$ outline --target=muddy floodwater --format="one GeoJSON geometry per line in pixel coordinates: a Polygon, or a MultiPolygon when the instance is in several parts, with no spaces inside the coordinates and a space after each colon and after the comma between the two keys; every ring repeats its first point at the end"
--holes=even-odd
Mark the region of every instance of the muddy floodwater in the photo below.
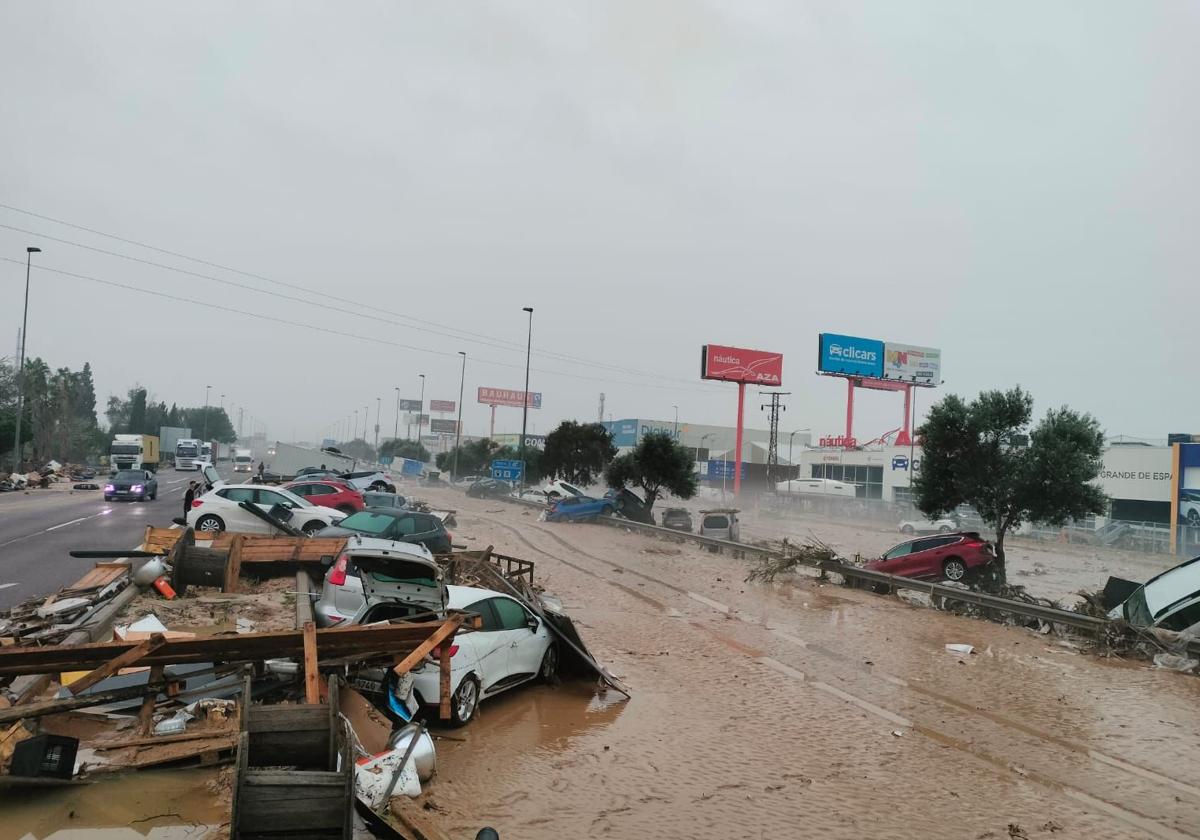
{"type": "Polygon", "coordinates": [[[96,776],[93,784],[41,790],[4,791],[0,803],[0,840],[195,840],[228,836],[228,796],[222,795],[220,770],[161,770],[118,775],[96,776]]]}
{"type": "Polygon", "coordinates": [[[477,721],[438,743],[440,768],[425,805],[455,838],[471,838],[481,825],[493,825],[506,838],[617,837],[748,838],[1200,838],[1200,679],[1086,654],[1073,641],[912,606],[901,601],[798,576],[769,586],[745,585],[746,562],[604,526],[536,522],[535,511],[447,494],[444,500],[460,510],[456,538],[536,561],[539,582],[561,597],[593,651],[635,690],[632,701],[595,693],[588,682],[521,688],[481,705],[477,721]],[[947,652],[946,644],[972,645],[970,655],[947,652]]]}

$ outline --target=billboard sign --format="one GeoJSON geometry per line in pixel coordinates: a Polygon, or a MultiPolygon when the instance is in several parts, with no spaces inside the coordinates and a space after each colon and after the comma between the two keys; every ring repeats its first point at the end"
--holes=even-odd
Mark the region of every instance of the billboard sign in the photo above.
{"type": "Polygon", "coordinates": [[[889,342],[884,342],[883,378],[902,381],[929,387],[937,386],[941,381],[940,367],[941,359],[941,351],[937,349],[889,342]]]}
{"type": "Polygon", "coordinates": [[[398,410],[412,412],[421,410],[422,404],[421,400],[401,399],[398,404],[398,410]]]}
{"type": "Polygon", "coordinates": [[[775,386],[782,385],[782,375],[783,359],[782,354],[764,351],[710,344],[702,346],[702,366],[701,377],[705,379],[775,386]]]}
{"type": "Polygon", "coordinates": [[[430,399],[430,412],[440,412],[451,413],[455,411],[457,406],[456,401],[438,400],[434,400],[430,399]]]}
{"type": "Polygon", "coordinates": [[[884,343],[877,340],[822,332],[819,337],[818,372],[881,379],[884,372],[884,343]]]}
{"type": "Polygon", "coordinates": [[[478,387],[478,400],[479,404],[521,407],[527,400],[529,408],[542,409],[542,394],[538,392],[526,392],[519,390],[478,387]]]}
{"type": "Polygon", "coordinates": [[[458,430],[458,424],[456,420],[448,419],[432,419],[429,424],[430,431],[434,434],[455,434],[458,430]]]}
{"type": "Polygon", "coordinates": [[[542,435],[537,435],[527,434],[524,439],[524,444],[527,449],[544,449],[545,446],[546,436],[542,435]]]}
{"type": "MultiPolygon", "coordinates": [[[[705,475],[710,479],[734,478],[736,469],[734,461],[722,460],[709,460],[706,466],[705,475]]],[[[741,463],[740,478],[745,480],[747,468],[745,463],[741,463]]]]}
{"type": "Polygon", "coordinates": [[[491,478],[506,481],[517,481],[522,478],[524,465],[522,461],[518,460],[495,460],[491,462],[491,478]]]}

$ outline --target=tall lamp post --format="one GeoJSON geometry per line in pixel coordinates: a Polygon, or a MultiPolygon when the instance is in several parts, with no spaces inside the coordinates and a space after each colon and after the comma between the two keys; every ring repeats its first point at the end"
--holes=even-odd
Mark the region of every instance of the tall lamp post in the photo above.
{"type": "Polygon", "coordinates": [[[398,440],[398,432],[399,410],[400,390],[399,386],[395,386],[394,388],[396,395],[395,420],[394,433],[394,440],[398,440]]]}
{"type": "Polygon", "coordinates": [[[211,385],[206,385],[206,392],[204,410],[202,441],[207,442],[208,438],[207,434],[208,430],[209,398],[211,387],[211,385]]]}
{"type": "Polygon", "coordinates": [[[522,311],[528,313],[528,328],[525,385],[523,400],[522,429],[519,444],[519,459],[521,463],[521,470],[520,490],[523,491],[526,485],[525,474],[525,453],[529,396],[529,385],[532,323],[533,307],[524,307],[522,311]]]}
{"type": "Polygon", "coordinates": [[[673,405],[675,413],[673,435],[676,441],[678,440],[678,412],[679,410],[678,405],[673,405]]]}
{"type": "Polygon", "coordinates": [[[458,404],[458,417],[456,426],[455,445],[454,455],[452,469],[452,479],[456,479],[458,474],[458,461],[462,427],[462,401],[464,392],[465,378],[465,363],[467,357],[465,351],[457,351],[462,357],[462,369],[460,377],[460,394],[458,404]]]}
{"type": "Polygon", "coordinates": [[[27,246],[27,274],[26,278],[20,352],[16,379],[18,392],[14,447],[14,473],[20,472],[21,454],[21,428],[23,416],[24,376],[24,367],[26,340],[28,307],[30,282],[31,254],[41,252],[40,248],[33,246],[27,246]]]}
{"type": "Polygon", "coordinates": [[[376,451],[376,456],[378,457],[380,423],[381,403],[381,397],[377,397],[377,408],[376,423],[374,429],[374,444],[376,451]]]}
{"type": "MultiPolygon", "coordinates": [[[[812,431],[810,428],[805,428],[801,429],[795,430],[789,434],[789,468],[794,468],[795,466],[793,458],[793,447],[794,437],[796,433],[812,431]]],[[[791,479],[789,479],[788,493],[791,493],[791,479]]],[[[798,478],[798,470],[796,476],[798,478]]]]}
{"type": "Polygon", "coordinates": [[[421,381],[419,400],[421,404],[418,411],[418,421],[417,440],[420,444],[424,420],[424,397],[426,374],[418,374],[421,381]]]}

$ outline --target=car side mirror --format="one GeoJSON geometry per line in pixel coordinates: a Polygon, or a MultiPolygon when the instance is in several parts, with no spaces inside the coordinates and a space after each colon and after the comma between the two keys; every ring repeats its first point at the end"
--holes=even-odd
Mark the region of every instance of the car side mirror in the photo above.
{"type": "Polygon", "coordinates": [[[527,617],[527,621],[526,623],[531,632],[536,632],[539,627],[539,620],[534,616],[531,615],[527,617]]]}

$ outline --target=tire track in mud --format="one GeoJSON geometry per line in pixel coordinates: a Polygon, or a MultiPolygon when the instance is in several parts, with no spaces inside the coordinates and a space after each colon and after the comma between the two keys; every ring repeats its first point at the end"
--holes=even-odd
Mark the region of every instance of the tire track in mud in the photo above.
{"type": "MultiPolygon", "coordinates": [[[[969,755],[985,763],[1060,793],[1151,835],[1169,840],[1193,840],[1200,835],[1179,831],[1131,808],[1103,799],[1048,775],[982,749],[974,744],[917,721],[911,721],[854,694],[813,679],[803,672],[771,657],[752,655],[753,649],[733,640],[726,641],[716,631],[706,631],[733,650],[774,671],[864,710],[895,725],[904,726],[938,743],[969,755]]],[[[763,626],[769,633],[848,669],[896,687],[910,690],[935,702],[1037,738],[1076,755],[1120,771],[1141,781],[1170,787],[1200,800],[1200,790],[1192,785],[995,713],[989,712],[870,666],[853,667],[838,653],[770,626],[763,626]]],[[[605,558],[598,557],[574,545],[560,535],[531,523],[529,527],[578,555],[644,579],[703,604],[718,612],[753,626],[760,624],[754,617],[743,617],[726,605],[605,558]]],[[[530,548],[582,572],[647,600],[653,600],[590,569],[585,569],[535,545],[515,528],[499,521],[488,519],[492,523],[508,530],[530,548]]]]}

